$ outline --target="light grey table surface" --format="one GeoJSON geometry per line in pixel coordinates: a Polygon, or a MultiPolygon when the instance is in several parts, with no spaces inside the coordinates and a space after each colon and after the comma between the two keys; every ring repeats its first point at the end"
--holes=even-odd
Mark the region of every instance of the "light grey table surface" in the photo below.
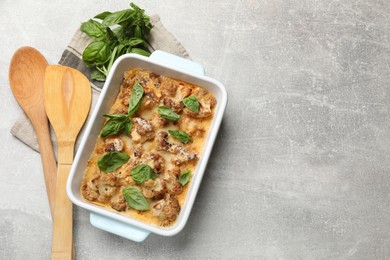
{"type": "MultiPolygon", "coordinates": [[[[161,0],[156,1],[134,1],[150,13],[158,13],[164,24],[184,45],[195,61],[204,65],[207,75],[224,82],[229,94],[229,102],[222,126],[189,221],[181,233],[173,237],[150,236],[142,243],[134,243],[90,226],[88,211],[74,207],[74,231],[77,259],[353,259],[390,259],[390,134],[389,130],[390,80],[390,2],[386,0],[287,0],[183,1],[161,0]]],[[[12,95],[8,82],[8,67],[12,55],[19,46],[30,45],[40,50],[51,63],[56,63],[79,24],[101,11],[126,9],[129,1],[86,1],[72,0],[42,1],[0,0],[0,119],[0,132],[2,143],[0,151],[0,259],[49,259],[51,247],[51,220],[44,185],[40,156],[11,135],[9,130],[22,112],[12,95]]]]}

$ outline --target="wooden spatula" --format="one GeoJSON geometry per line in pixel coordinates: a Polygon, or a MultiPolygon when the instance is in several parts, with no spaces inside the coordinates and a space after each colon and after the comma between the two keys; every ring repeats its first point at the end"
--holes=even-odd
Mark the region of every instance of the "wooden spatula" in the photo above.
{"type": "Polygon", "coordinates": [[[56,135],[58,144],[58,167],[55,198],[55,206],[53,222],[52,259],[72,259],[72,205],[66,194],[66,184],[70,169],[73,162],[75,142],[79,132],[87,117],[90,108],[91,100],[91,88],[88,79],[80,72],[69,67],[58,65],[50,65],[46,68],[44,84],[44,103],[47,115],[56,135]]]}

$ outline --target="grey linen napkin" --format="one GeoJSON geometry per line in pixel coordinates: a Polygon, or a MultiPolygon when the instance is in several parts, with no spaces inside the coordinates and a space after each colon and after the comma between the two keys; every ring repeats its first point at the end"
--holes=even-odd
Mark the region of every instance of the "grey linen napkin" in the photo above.
{"type": "MultiPolygon", "coordinates": [[[[85,66],[81,58],[82,57],[82,53],[85,48],[90,42],[89,37],[78,29],[73,36],[69,44],[62,54],[59,64],[74,68],[82,72],[91,82],[92,90],[92,98],[91,111],[92,111],[96,103],[102,87],[104,83],[92,80],[90,78],[91,70],[85,66]]],[[[191,59],[185,48],[181,44],[163,25],[158,15],[150,16],[153,27],[149,41],[152,47],[156,50],[162,50],[184,58],[191,59]]],[[[25,114],[22,114],[15,123],[11,129],[11,134],[33,149],[39,152],[39,148],[35,133],[30,121],[25,114]]],[[[54,150],[57,151],[57,145],[54,133],[51,131],[51,137],[53,142],[54,150]]],[[[79,137],[83,135],[85,127],[84,126],[79,135],[79,137]]],[[[80,137],[76,144],[76,150],[78,148],[80,137]]],[[[89,115],[87,121],[89,120],[89,115]]]]}

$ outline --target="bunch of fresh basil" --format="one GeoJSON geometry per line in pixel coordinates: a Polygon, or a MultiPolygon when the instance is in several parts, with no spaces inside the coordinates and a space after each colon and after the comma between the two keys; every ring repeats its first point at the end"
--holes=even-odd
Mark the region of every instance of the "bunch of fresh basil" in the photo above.
{"type": "Polygon", "coordinates": [[[150,56],[149,48],[154,49],[150,45],[147,40],[150,35],[150,31],[153,26],[150,22],[150,17],[144,13],[146,12],[133,3],[129,3],[132,9],[127,9],[115,12],[104,12],[97,15],[81,25],[81,30],[94,40],[85,49],[82,56],[84,62],[87,66],[92,68],[91,78],[100,81],[105,81],[106,77],[114,62],[118,57],[126,53],[135,53],[146,56],[150,56]]]}

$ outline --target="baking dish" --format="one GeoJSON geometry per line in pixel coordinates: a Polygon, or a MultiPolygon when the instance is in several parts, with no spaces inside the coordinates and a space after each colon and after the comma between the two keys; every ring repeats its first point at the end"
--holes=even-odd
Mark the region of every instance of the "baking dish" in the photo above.
{"type": "Polygon", "coordinates": [[[223,85],[215,79],[205,76],[203,67],[199,64],[162,51],[154,51],[150,57],[145,57],[134,54],[130,54],[124,55],[117,59],[112,68],[105,83],[87,126],[74,160],[67,183],[67,193],[70,200],[75,204],[90,211],[90,221],[92,225],[98,228],[137,242],[143,241],[151,232],[165,236],[171,236],[176,234],[182,230],[186,223],[190,213],[202,179],[227,103],[227,93],[223,85]],[[103,115],[108,112],[117,97],[123,76],[124,72],[132,68],[138,67],[147,69],[155,73],[178,79],[204,87],[214,95],[217,101],[213,118],[205,143],[195,170],[193,176],[187,195],[180,213],[176,221],[172,226],[166,227],[160,227],[139,221],[104,208],[84,200],[81,195],[80,188],[84,172],[91,154],[95,146],[95,143],[103,125],[104,119],[103,115]]]}

